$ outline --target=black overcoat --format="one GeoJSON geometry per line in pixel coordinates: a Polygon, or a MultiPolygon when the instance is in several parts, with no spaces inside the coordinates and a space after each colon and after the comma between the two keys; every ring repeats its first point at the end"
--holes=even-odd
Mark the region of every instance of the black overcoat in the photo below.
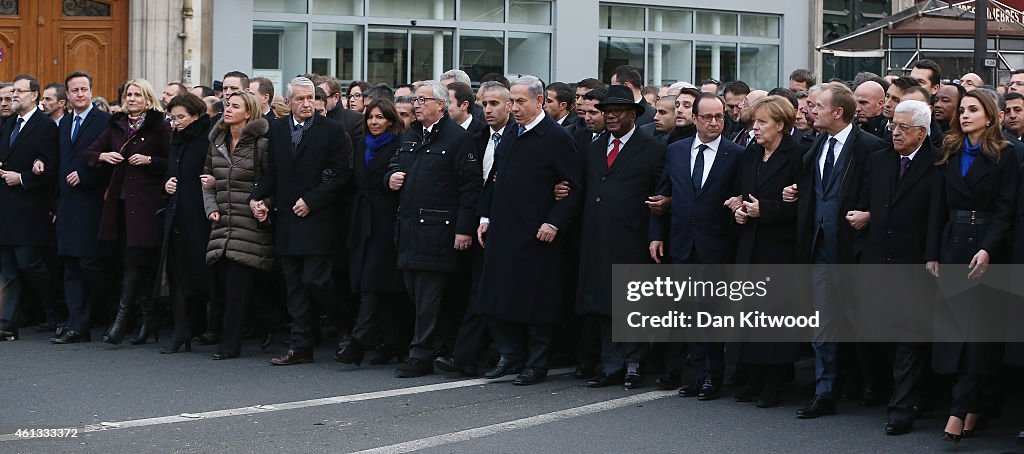
{"type": "Polygon", "coordinates": [[[384,176],[387,172],[389,163],[401,144],[397,137],[394,141],[378,150],[367,167],[365,160],[358,156],[354,160],[354,178],[357,192],[353,208],[352,223],[349,241],[350,260],[349,273],[352,292],[399,292],[404,291],[402,276],[397,267],[397,250],[394,242],[395,226],[399,202],[399,193],[389,189],[384,181],[384,176]]]}
{"type": "Polygon", "coordinates": [[[93,107],[81,123],[80,128],[74,141],[70,140],[74,115],[66,115],[60,120],[59,133],[60,165],[57,182],[58,197],[56,226],[58,254],[62,256],[81,257],[94,257],[107,256],[112,253],[112,248],[101,243],[98,239],[100,220],[104,202],[104,193],[109,182],[111,168],[92,167],[87,164],[84,153],[93,142],[107,129],[111,115],[93,107]],[[73,172],[78,172],[80,183],[72,188],[67,182],[67,176],[73,172]]]}
{"type": "Polygon", "coordinates": [[[0,181],[0,208],[7,218],[0,225],[0,245],[15,246],[45,246],[50,239],[52,228],[49,217],[51,192],[54,178],[58,171],[58,141],[57,126],[45,113],[37,109],[26,121],[12,144],[9,139],[16,124],[16,117],[9,118],[0,129],[0,169],[21,173],[22,185],[10,186],[0,181]],[[36,159],[44,163],[45,171],[38,176],[31,172],[36,159]]]}

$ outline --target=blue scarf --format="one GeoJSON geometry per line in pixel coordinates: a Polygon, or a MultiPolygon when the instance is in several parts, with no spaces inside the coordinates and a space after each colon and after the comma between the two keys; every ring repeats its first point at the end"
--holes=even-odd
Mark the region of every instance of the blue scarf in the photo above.
{"type": "Polygon", "coordinates": [[[369,167],[370,163],[375,156],[377,151],[394,141],[397,138],[389,132],[386,131],[376,138],[369,134],[365,135],[365,142],[366,146],[365,155],[365,163],[366,167],[369,167]]]}
{"type": "Polygon", "coordinates": [[[960,164],[961,176],[965,177],[978,154],[981,148],[981,143],[972,146],[969,141],[969,138],[965,137],[964,142],[964,153],[961,154],[961,160],[960,164]]]}

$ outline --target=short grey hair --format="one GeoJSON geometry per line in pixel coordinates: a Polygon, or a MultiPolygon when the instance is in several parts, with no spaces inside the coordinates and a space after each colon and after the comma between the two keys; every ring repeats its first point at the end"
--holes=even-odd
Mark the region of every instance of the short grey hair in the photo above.
{"type": "Polygon", "coordinates": [[[437,80],[427,80],[415,83],[413,89],[414,93],[422,87],[427,86],[431,87],[432,95],[438,102],[444,104],[446,107],[449,103],[449,97],[450,95],[448,89],[437,80]]]}
{"type": "Polygon", "coordinates": [[[824,89],[825,85],[826,84],[818,84],[811,87],[807,90],[807,94],[809,95],[815,93],[816,93],[824,89]]]}
{"type": "Polygon", "coordinates": [[[487,93],[491,91],[498,91],[500,97],[506,101],[510,101],[510,94],[508,89],[502,83],[495,81],[489,81],[483,83],[480,87],[480,93],[483,94],[487,93]]]}
{"type": "Polygon", "coordinates": [[[910,113],[912,117],[913,126],[925,127],[926,135],[930,135],[930,127],[932,116],[931,110],[926,102],[915,100],[907,100],[899,103],[895,109],[894,113],[910,113]]]}
{"type": "Polygon", "coordinates": [[[315,91],[316,87],[314,83],[307,77],[300,76],[294,78],[290,80],[286,87],[286,98],[291,98],[293,91],[295,87],[302,86],[307,87],[314,91],[315,91]]]}
{"type": "Polygon", "coordinates": [[[520,85],[527,86],[529,93],[532,97],[539,97],[544,96],[544,86],[540,79],[531,75],[523,75],[511,83],[511,86],[520,85]]]}
{"type": "Polygon", "coordinates": [[[464,83],[468,85],[472,85],[471,80],[469,76],[465,71],[458,69],[452,69],[445,72],[439,77],[440,80],[451,79],[455,81],[464,83]]]}
{"type": "Polygon", "coordinates": [[[688,82],[683,81],[679,81],[670,85],[667,92],[668,95],[673,95],[677,96],[681,93],[681,89],[690,88],[696,89],[697,87],[692,84],[688,82]]]}

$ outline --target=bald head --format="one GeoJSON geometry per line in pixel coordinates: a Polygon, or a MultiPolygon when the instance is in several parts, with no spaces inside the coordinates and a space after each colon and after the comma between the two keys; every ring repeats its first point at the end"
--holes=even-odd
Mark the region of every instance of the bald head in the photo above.
{"type": "Polygon", "coordinates": [[[884,103],[885,91],[881,85],[873,81],[867,81],[860,84],[854,92],[855,99],[857,104],[856,111],[857,120],[865,124],[870,118],[875,117],[881,114],[884,103]]]}
{"type": "Polygon", "coordinates": [[[968,73],[963,75],[960,79],[962,85],[966,91],[971,91],[975,89],[984,85],[982,78],[978,75],[974,73],[968,73]]]}
{"type": "Polygon", "coordinates": [[[740,123],[744,124],[748,124],[751,122],[750,115],[750,106],[752,106],[754,102],[767,96],[768,92],[764,90],[754,90],[746,95],[740,114],[740,123]]]}

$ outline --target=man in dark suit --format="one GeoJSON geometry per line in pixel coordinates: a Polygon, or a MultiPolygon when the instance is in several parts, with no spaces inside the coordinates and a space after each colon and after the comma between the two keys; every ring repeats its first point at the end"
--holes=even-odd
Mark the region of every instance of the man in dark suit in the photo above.
{"type": "Polygon", "coordinates": [[[318,88],[323,89],[327,95],[326,108],[327,112],[325,116],[342,124],[344,130],[350,137],[353,147],[353,156],[363,156],[365,149],[365,121],[363,115],[358,112],[346,108],[339,102],[341,95],[341,86],[337,79],[327,76],[321,76],[316,78],[314,82],[318,88]]]}
{"type": "MultiPolygon", "coordinates": [[[[668,149],[666,167],[655,195],[672,198],[672,208],[669,216],[650,214],[650,255],[658,263],[664,255],[665,241],[669,242],[669,254],[674,264],[722,264],[733,263],[735,255],[735,241],[732,212],[723,204],[735,190],[734,183],[743,148],[723,138],[722,134],[726,112],[725,101],[713,93],[702,93],[692,107],[697,129],[696,137],[672,143],[668,149]]],[[[702,400],[716,399],[720,394],[725,368],[724,347],[723,343],[690,343],[690,355],[697,372],[697,382],[683,387],[680,391],[682,397],[696,396],[702,400]]]]}
{"type": "MultiPolygon", "coordinates": [[[[935,162],[939,159],[928,138],[932,111],[924,101],[902,101],[895,109],[891,124],[893,141],[886,150],[872,154],[867,160],[866,183],[862,188],[860,205],[865,212],[857,211],[847,215],[855,230],[867,229],[867,234],[860,246],[860,262],[870,264],[920,264],[938,262],[942,220],[940,198],[936,196],[942,189],[942,176],[935,162]]],[[[921,406],[920,386],[929,361],[929,344],[904,342],[895,345],[892,373],[894,388],[888,407],[888,423],[885,430],[888,435],[907,434],[914,420],[916,408],[921,406]]],[[[931,284],[932,278],[923,269],[915,268],[913,274],[902,273],[906,268],[898,267],[872,279],[871,289],[884,288],[893,290],[882,295],[869,295],[873,306],[885,311],[895,323],[902,319],[914,319],[916,308],[903,309],[900,303],[915,298],[927,298],[922,295],[902,295],[900,288],[913,288],[916,293],[931,284]]]]}
{"type": "Polygon", "coordinates": [[[579,157],[572,137],[542,111],[544,87],[537,77],[524,76],[513,83],[510,91],[513,115],[518,126],[516,134],[502,136],[496,152],[495,167],[481,197],[478,239],[485,248],[485,263],[480,285],[481,312],[492,319],[491,331],[500,346],[501,358],[496,367],[485,374],[485,378],[497,378],[521,369],[513,384],[532,385],[546,378],[554,329],[562,312],[562,276],[565,241],[562,232],[570,227],[582,196],[581,190],[572,191],[565,199],[555,200],[551,189],[560,181],[567,181],[572,188],[581,186],[581,171],[579,157]]]}
{"type": "Polygon", "coordinates": [[[273,197],[273,203],[277,206],[275,246],[285,276],[288,311],[292,318],[290,350],[285,355],[271,359],[273,365],[288,365],[313,362],[314,301],[323,306],[336,305],[337,297],[332,281],[333,254],[344,239],[337,234],[342,222],[340,198],[352,175],[351,168],[345,164],[351,161],[352,148],[341,125],[335,121],[314,114],[313,104],[315,85],[306,77],[296,77],[288,85],[288,100],[292,115],[273,124],[268,132],[270,160],[269,169],[253,187],[250,204],[257,217],[265,219],[268,207],[266,199],[273,197]]]}
{"type": "Polygon", "coordinates": [[[270,105],[273,100],[275,93],[273,83],[267,78],[261,76],[250,79],[247,91],[254,95],[260,103],[260,112],[270,125],[277,117],[270,105]]]}
{"type": "Polygon", "coordinates": [[[471,113],[471,106],[475,105],[475,97],[470,86],[460,82],[453,82],[447,85],[449,96],[447,99],[447,111],[451,120],[470,133],[474,138],[482,134],[487,128],[487,124],[482,119],[475,116],[471,113]]]}
{"type": "Polygon", "coordinates": [[[414,85],[416,121],[403,135],[399,149],[391,163],[386,177],[390,190],[401,191],[397,225],[398,269],[403,271],[406,288],[416,307],[413,338],[409,348],[409,359],[395,370],[394,375],[401,378],[417,377],[433,373],[434,341],[444,293],[452,273],[459,271],[462,256],[471,246],[473,232],[477,225],[476,209],[482,182],[481,169],[471,136],[449,117],[447,107],[449,90],[436,81],[425,81],[414,85]]]}
{"type": "Polygon", "coordinates": [[[649,104],[641,94],[641,90],[644,85],[643,77],[637,69],[631,66],[623,65],[616,68],[611,75],[610,85],[622,85],[628,87],[633,94],[633,98],[635,102],[644,108],[644,114],[639,117],[636,122],[637,125],[642,125],[653,122],[655,113],[655,109],[649,104]]]}
{"type": "Polygon", "coordinates": [[[105,294],[105,262],[111,248],[98,241],[99,224],[109,172],[107,167],[90,167],[84,160],[82,154],[108,126],[111,115],[92,107],[91,76],[76,71],[65,80],[73,113],[62,118],[59,128],[59,149],[58,198],[56,215],[57,247],[64,264],[64,289],[68,312],[68,329],[50,342],[61,344],[90,341],[91,315],[94,306],[105,294]]]}
{"type": "Polygon", "coordinates": [[[585,195],[581,220],[580,270],[576,304],[576,313],[598,317],[601,336],[601,372],[586,383],[590,387],[603,387],[622,380],[627,389],[638,387],[641,382],[640,364],[647,350],[647,344],[631,342],[617,343],[612,342],[612,265],[617,264],[639,264],[652,263],[646,251],[648,211],[644,203],[657,187],[662,169],[666,147],[635,126],[635,118],[643,113],[643,109],[633,101],[630,90],[622,86],[611,86],[608,95],[596,106],[605,114],[605,124],[609,133],[590,143],[583,157],[585,195]]]}
{"type": "Polygon", "coordinates": [[[555,82],[550,84],[546,87],[544,109],[547,114],[557,123],[567,129],[571,134],[577,127],[577,117],[575,113],[576,108],[574,100],[574,94],[572,89],[569,85],[562,82],[555,82]]]}
{"type": "Polygon", "coordinates": [[[12,108],[13,114],[0,129],[0,191],[0,210],[12,216],[0,224],[0,341],[18,339],[19,305],[24,302],[26,281],[41,298],[48,323],[55,323],[55,309],[49,269],[44,258],[45,250],[49,242],[51,229],[49,215],[51,186],[58,164],[57,125],[37,108],[40,87],[38,81],[30,75],[22,74],[15,77],[12,108]]]}
{"type": "Polygon", "coordinates": [[[811,295],[814,306],[821,313],[821,326],[815,334],[816,374],[815,396],[808,405],[797,412],[798,417],[807,419],[836,413],[839,345],[836,340],[848,332],[848,313],[852,308],[843,307],[853,293],[849,279],[845,279],[829,265],[856,263],[854,244],[856,231],[846,216],[855,209],[864,180],[865,162],[870,154],[883,148],[883,142],[876,137],[853,126],[856,104],[852,91],[840,84],[827,84],[817,95],[814,106],[815,128],[821,132],[805,156],[804,173],[795,187],[786,188],[782,199],[788,203],[798,198],[797,243],[797,263],[813,263],[811,295]]]}
{"type": "Polygon", "coordinates": [[[676,127],[676,109],[675,104],[678,96],[667,95],[662,97],[657,101],[655,106],[656,112],[653,122],[640,126],[640,130],[647,135],[652,137],[661,143],[667,145],[667,140],[669,136],[676,127]]]}

